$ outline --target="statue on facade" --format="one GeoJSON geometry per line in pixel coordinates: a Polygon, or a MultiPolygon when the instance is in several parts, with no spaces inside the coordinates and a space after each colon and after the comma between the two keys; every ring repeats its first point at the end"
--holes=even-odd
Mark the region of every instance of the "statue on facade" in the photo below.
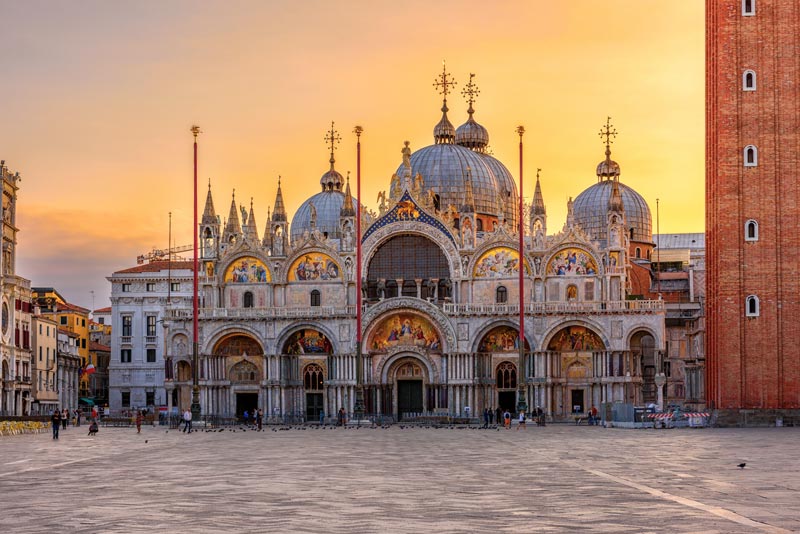
{"type": "Polygon", "coordinates": [[[377,201],[379,204],[379,211],[380,215],[382,215],[387,211],[386,192],[381,190],[378,194],[377,201]]]}
{"type": "Polygon", "coordinates": [[[382,300],[385,298],[386,286],[386,280],[382,278],[379,278],[377,284],[377,291],[379,299],[382,300]]]}
{"type": "Polygon", "coordinates": [[[400,179],[397,174],[393,174],[390,183],[390,198],[394,200],[399,200],[402,195],[402,191],[400,183],[400,179]]]}
{"type": "Polygon", "coordinates": [[[317,212],[316,207],[313,202],[309,201],[308,206],[309,204],[310,220],[310,225],[313,229],[314,228],[316,227],[317,219],[317,212]]]}

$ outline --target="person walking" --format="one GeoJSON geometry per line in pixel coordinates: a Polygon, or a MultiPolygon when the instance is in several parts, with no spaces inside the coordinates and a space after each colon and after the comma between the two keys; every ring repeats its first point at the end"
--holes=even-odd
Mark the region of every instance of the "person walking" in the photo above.
{"type": "Polygon", "coordinates": [[[183,418],[184,424],[183,432],[186,433],[186,432],[191,433],[192,429],[192,416],[191,412],[187,409],[186,409],[183,414],[183,418]]]}
{"type": "Polygon", "coordinates": [[[92,418],[89,428],[88,436],[93,436],[97,434],[98,430],[98,427],[97,420],[92,418]]]}
{"type": "Polygon", "coordinates": [[[75,413],[76,426],[79,427],[80,427],[81,423],[81,414],[80,410],[76,409],[74,413],[75,413]]]}
{"type": "Polygon", "coordinates": [[[320,410],[319,417],[319,423],[321,426],[324,425],[325,415],[324,410],[320,410]]]}
{"type": "Polygon", "coordinates": [[[52,412],[51,420],[53,435],[53,439],[58,440],[59,438],[59,430],[61,426],[61,411],[57,409],[52,412]]]}
{"type": "Polygon", "coordinates": [[[141,429],[143,418],[143,414],[141,410],[137,410],[136,415],[135,422],[137,431],[137,435],[141,433],[141,429]]]}
{"type": "Polygon", "coordinates": [[[339,426],[344,426],[345,422],[345,411],[343,407],[341,407],[338,413],[337,420],[339,426]]]}
{"type": "Polygon", "coordinates": [[[518,431],[521,429],[526,429],[526,416],[524,411],[520,411],[519,416],[519,418],[517,430],[518,431]]]}
{"type": "Polygon", "coordinates": [[[484,421],[484,425],[483,428],[488,428],[489,424],[489,417],[490,412],[489,408],[485,408],[483,414],[484,421]]]}
{"type": "Polygon", "coordinates": [[[494,424],[494,410],[491,408],[489,408],[488,411],[489,420],[489,424],[492,425],[494,424]]]}
{"type": "Polygon", "coordinates": [[[257,411],[257,426],[259,431],[263,430],[262,429],[263,421],[263,413],[262,409],[259,408],[257,411]]]}
{"type": "Polygon", "coordinates": [[[495,411],[496,419],[498,425],[500,425],[502,421],[503,411],[499,406],[495,411]]]}
{"type": "Polygon", "coordinates": [[[62,412],[61,418],[62,424],[62,429],[66,431],[67,427],[69,419],[69,413],[67,409],[65,408],[62,412]]]}
{"type": "Polygon", "coordinates": [[[248,410],[244,410],[243,415],[243,423],[246,424],[248,423],[249,419],[249,412],[248,410]]]}
{"type": "Polygon", "coordinates": [[[511,419],[511,415],[510,413],[507,409],[503,414],[504,427],[507,429],[510,429],[511,419]]]}

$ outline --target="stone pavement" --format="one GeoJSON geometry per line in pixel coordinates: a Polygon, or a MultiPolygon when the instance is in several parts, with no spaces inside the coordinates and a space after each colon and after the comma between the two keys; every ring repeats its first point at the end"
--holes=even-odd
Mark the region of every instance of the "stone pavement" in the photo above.
{"type": "Polygon", "coordinates": [[[460,532],[747,533],[800,531],[800,428],[630,430],[567,426],[530,427],[525,431],[454,429],[330,429],[199,432],[190,435],[147,426],[139,436],[134,429],[101,428],[98,437],[88,438],[85,427],[63,430],[59,442],[44,434],[0,438],[0,533],[78,532],[83,533],[181,532],[204,533],[231,532],[460,532]],[[735,465],[746,461],[743,471],[735,465]]]}

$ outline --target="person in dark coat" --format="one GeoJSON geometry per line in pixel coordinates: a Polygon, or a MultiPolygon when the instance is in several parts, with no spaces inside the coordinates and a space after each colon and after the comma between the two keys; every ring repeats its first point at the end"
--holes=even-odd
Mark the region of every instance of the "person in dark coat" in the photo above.
{"type": "Polygon", "coordinates": [[[61,426],[61,411],[57,409],[52,412],[51,420],[53,435],[53,439],[59,439],[59,430],[61,426]]]}

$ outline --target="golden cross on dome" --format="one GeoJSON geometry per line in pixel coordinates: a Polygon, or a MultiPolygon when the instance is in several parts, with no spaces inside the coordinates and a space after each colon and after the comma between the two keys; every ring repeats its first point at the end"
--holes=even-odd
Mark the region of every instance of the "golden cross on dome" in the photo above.
{"type": "Polygon", "coordinates": [[[457,85],[457,82],[453,80],[451,75],[447,73],[445,61],[443,61],[443,69],[442,74],[438,75],[433,85],[444,97],[445,102],[447,97],[450,92],[450,87],[457,85]]]}
{"type": "Polygon", "coordinates": [[[603,137],[607,138],[605,140],[607,155],[610,154],[610,145],[614,142],[610,139],[617,136],[617,132],[612,126],[610,122],[611,116],[607,117],[607,122],[601,130],[600,129],[599,135],[601,138],[603,137]]]}
{"type": "Polygon", "coordinates": [[[469,82],[466,86],[462,91],[461,94],[466,98],[470,108],[471,109],[474,102],[477,96],[479,96],[480,92],[477,85],[473,83],[474,73],[470,73],[469,78],[469,82]]]}
{"type": "Polygon", "coordinates": [[[336,148],[336,144],[341,142],[341,138],[338,133],[334,128],[334,123],[332,120],[331,125],[331,129],[326,134],[324,139],[326,143],[330,144],[331,159],[333,159],[333,155],[336,148]]]}

